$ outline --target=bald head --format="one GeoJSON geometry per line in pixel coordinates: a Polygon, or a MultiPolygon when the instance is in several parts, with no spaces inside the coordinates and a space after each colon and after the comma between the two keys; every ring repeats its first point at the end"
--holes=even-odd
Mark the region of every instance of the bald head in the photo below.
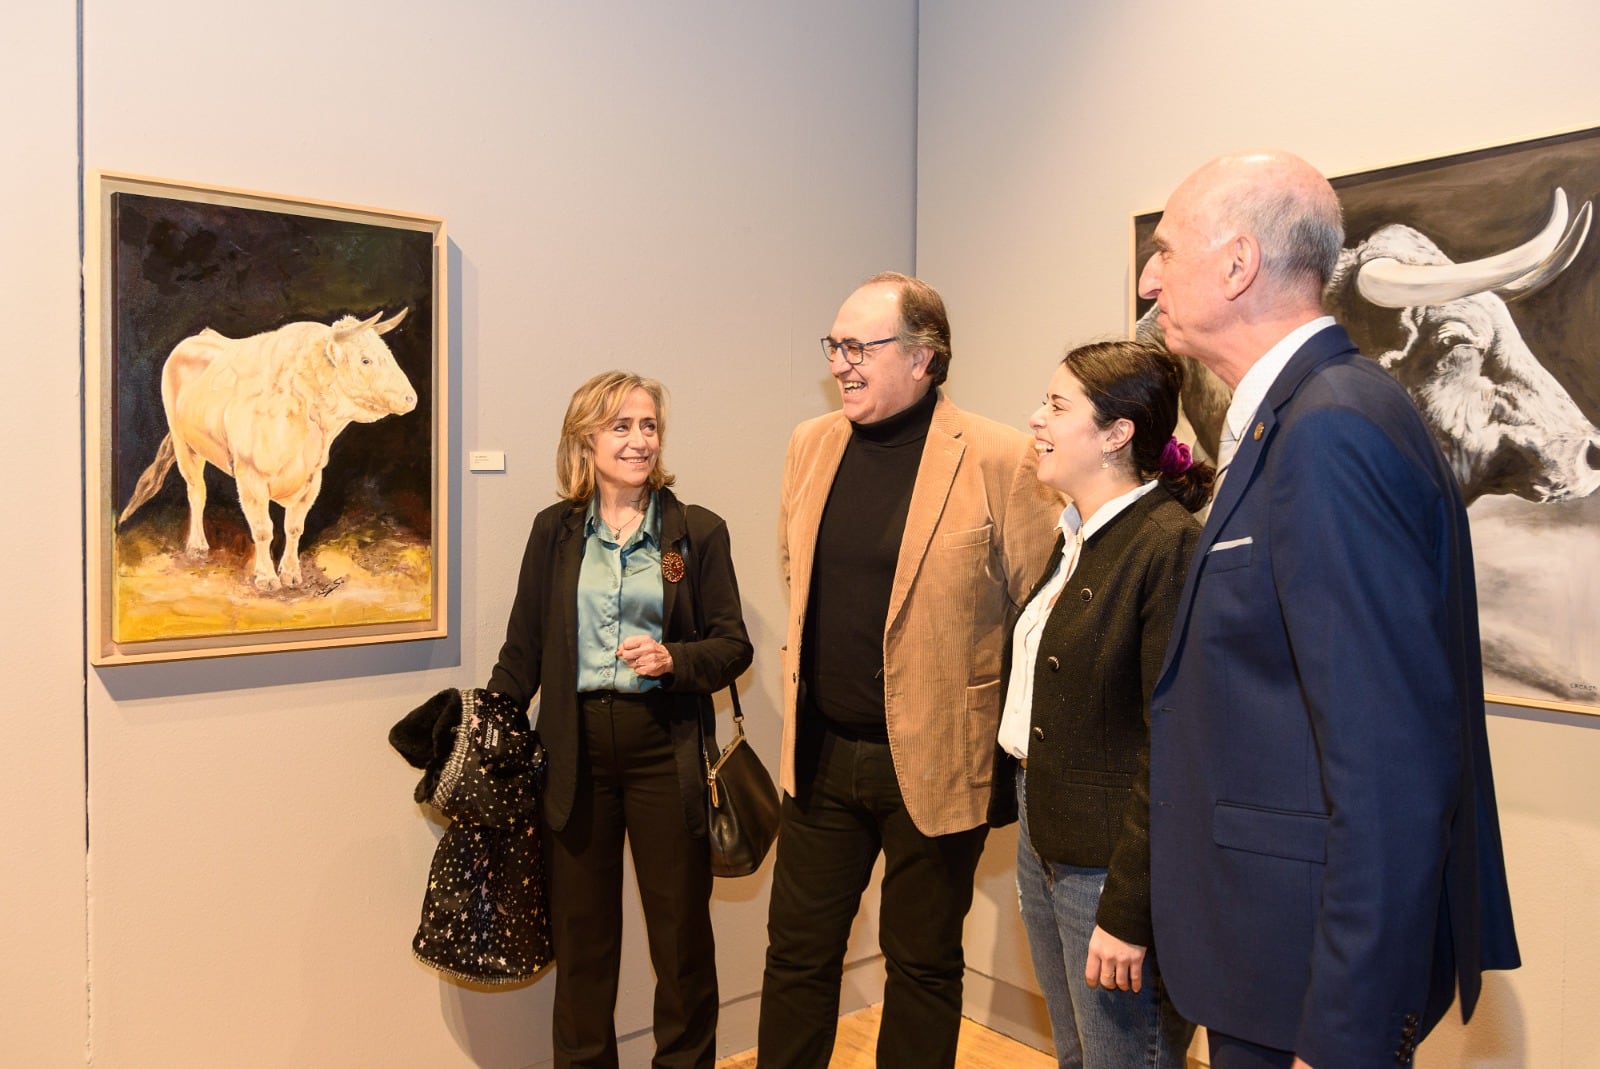
{"type": "Polygon", "coordinates": [[[1153,237],[1156,250],[1142,270],[1138,293],[1156,304],[1156,318],[1170,350],[1200,359],[1233,387],[1249,366],[1290,330],[1322,314],[1321,294],[1337,262],[1343,239],[1340,205],[1328,181],[1305,161],[1291,154],[1274,152],[1222,157],[1205,165],[1185,180],[1171,196],[1153,237]]]}
{"type": "Polygon", "coordinates": [[[1342,214],[1336,194],[1324,176],[1302,158],[1282,151],[1224,156],[1209,162],[1184,181],[1172,199],[1188,196],[1198,213],[1197,221],[1217,245],[1239,234],[1253,235],[1261,250],[1260,281],[1276,289],[1318,300],[1334,269],[1343,240],[1342,214]]]}

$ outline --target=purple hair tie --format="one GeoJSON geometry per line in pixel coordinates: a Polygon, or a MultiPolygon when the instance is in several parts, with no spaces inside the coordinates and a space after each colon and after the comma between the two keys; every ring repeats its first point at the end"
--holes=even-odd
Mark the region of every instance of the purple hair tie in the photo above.
{"type": "Polygon", "coordinates": [[[1163,451],[1159,461],[1159,470],[1166,475],[1178,475],[1188,470],[1192,463],[1192,455],[1190,447],[1186,444],[1178,441],[1175,436],[1170,438],[1163,451]]]}

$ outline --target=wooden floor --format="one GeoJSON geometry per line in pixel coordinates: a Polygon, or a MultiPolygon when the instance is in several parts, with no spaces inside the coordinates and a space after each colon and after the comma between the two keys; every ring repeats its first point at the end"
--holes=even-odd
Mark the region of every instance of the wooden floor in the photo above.
{"type": "MultiPolygon", "coordinates": [[[[1054,1056],[1034,1049],[963,1017],[958,1045],[957,1066],[961,1069],[1055,1069],[1056,1063],[1054,1056]]],[[[840,1019],[834,1052],[829,1069],[873,1069],[881,1006],[872,1006],[840,1019]]],[[[751,1050],[717,1062],[717,1069],[755,1069],[757,1051],[751,1050]]]]}

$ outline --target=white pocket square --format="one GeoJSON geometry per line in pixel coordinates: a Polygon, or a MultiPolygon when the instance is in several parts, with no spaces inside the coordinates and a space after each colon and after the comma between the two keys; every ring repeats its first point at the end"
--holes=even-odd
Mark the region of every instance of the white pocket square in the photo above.
{"type": "Polygon", "coordinates": [[[1253,544],[1253,536],[1246,536],[1241,538],[1233,539],[1216,543],[1207,551],[1208,554],[1253,544]]]}

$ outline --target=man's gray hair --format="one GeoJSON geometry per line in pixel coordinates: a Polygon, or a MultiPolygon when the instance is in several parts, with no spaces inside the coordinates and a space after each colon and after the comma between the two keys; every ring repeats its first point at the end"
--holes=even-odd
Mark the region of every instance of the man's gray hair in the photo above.
{"type": "Polygon", "coordinates": [[[1259,184],[1241,184],[1222,194],[1216,205],[1216,240],[1221,241],[1240,229],[1254,234],[1261,248],[1263,273],[1270,279],[1285,283],[1315,283],[1319,293],[1332,276],[1344,239],[1342,212],[1337,197],[1329,186],[1312,192],[1297,188],[1285,188],[1259,184]]]}
{"type": "Polygon", "coordinates": [[[864,281],[862,285],[889,284],[897,287],[899,294],[899,318],[897,326],[897,340],[906,351],[927,347],[931,354],[927,369],[933,386],[942,385],[946,380],[953,353],[948,317],[942,298],[934,288],[923,280],[896,272],[888,271],[875,274],[864,281]]]}

